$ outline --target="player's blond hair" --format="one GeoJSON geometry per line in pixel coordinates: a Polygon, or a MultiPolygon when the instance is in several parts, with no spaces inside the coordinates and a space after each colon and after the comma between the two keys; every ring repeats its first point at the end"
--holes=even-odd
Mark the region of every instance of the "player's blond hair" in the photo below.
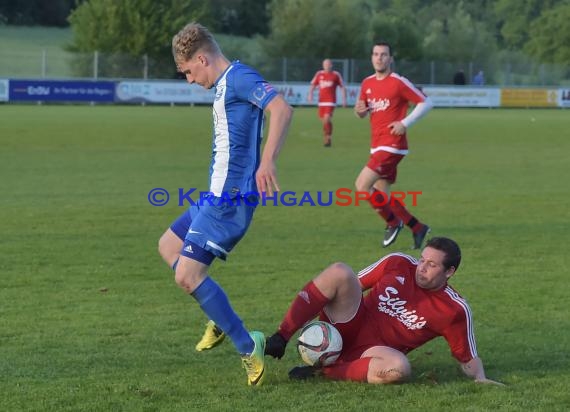
{"type": "Polygon", "coordinates": [[[188,24],[175,35],[172,40],[172,51],[174,59],[177,65],[185,62],[191,59],[198,50],[202,50],[206,52],[215,53],[213,54],[221,53],[219,46],[212,35],[207,28],[196,22],[193,22],[188,24]]]}

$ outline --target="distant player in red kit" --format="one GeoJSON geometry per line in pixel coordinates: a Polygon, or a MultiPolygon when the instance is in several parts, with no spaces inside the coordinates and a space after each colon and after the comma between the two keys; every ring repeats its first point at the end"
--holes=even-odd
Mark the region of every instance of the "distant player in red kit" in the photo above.
{"type": "Polygon", "coordinates": [[[329,379],[358,381],[379,384],[400,382],[411,375],[411,367],[406,354],[440,335],[445,338],[453,356],[460,364],[462,371],[477,382],[501,384],[486,377],[482,362],[477,353],[470,306],[447,282],[454,275],[461,261],[461,252],[459,247],[452,239],[440,237],[431,239],[422,251],[419,261],[408,255],[397,253],[389,254],[356,274],[345,263],[336,263],[330,266],[304,287],[293,301],[276,333],[267,340],[265,353],[276,358],[282,358],[287,343],[296,332],[316,316],[334,325],[343,337],[343,348],[339,359],[334,363],[321,369],[313,366],[294,367],[288,374],[293,379],[305,379],[320,373],[329,379]],[[363,296],[365,290],[371,291],[363,296]]]}
{"type": "Polygon", "coordinates": [[[371,193],[370,204],[387,223],[382,247],[387,247],[395,241],[404,223],[413,231],[413,249],[419,249],[430,228],[418,220],[408,212],[402,203],[395,201],[389,201],[390,187],[396,180],[398,164],[408,152],[406,130],[429,111],[432,107],[431,101],[407,79],[391,71],[393,59],[390,45],[386,43],[376,43],[373,48],[371,59],[375,73],[362,81],[359,98],[354,108],[356,116],[363,118],[370,113],[371,135],[370,160],[357,177],[355,185],[358,191],[371,193]],[[415,108],[407,114],[409,103],[415,104],[415,108]]]}
{"type": "Polygon", "coordinates": [[[334,109],[336,105],[336,91],[338,86],[341,90],[342,96],[342,106],[346,107],[346,89],[342,77],[339,72],[332,70],[333,66],[330,59],[323,60],[323,70],[319,70],[314,76],[312,80],[308,95],[308,102],[312,104],[313,98],[313,92],[316,87],[319,87],[318,113],[323,125],[324,141],[324,146],[329,148],[332,144],[332,133],[333,129],[332,120],[334,109]]]}

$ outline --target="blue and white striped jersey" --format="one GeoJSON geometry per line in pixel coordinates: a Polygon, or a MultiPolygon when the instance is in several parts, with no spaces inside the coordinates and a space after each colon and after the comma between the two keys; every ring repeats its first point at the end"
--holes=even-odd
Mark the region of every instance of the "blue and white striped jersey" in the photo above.
{"type": "Polygon", "coordinates": [[[234,60],[215,83],[215,98],[213,106],[213,135],[212,158],[210,166],[210,192],[219,197],[223,195],[233,197],[239,193],[244,194],[257,191],[255,175],[260,159],[260,146],[262,138],[264,110],[271,100],[277,95],[277,91],[252,68],[234,60]]]}

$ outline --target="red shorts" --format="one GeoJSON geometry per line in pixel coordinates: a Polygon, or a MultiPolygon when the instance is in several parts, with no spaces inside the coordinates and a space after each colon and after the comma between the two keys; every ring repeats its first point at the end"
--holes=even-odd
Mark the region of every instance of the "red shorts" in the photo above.
{"type": "Polygon", "coordinates": [[[330,323],[334,325],[340,333],[343,339],[343,346],[341,354],[337,362],[349,362],[360,358],[363,353],[368,349],[375,346],[389,346],[382,339],[380,331],[374,330],[374,321],[370,319],[367,311],[362,300],[355,316],[349,321],[345,323],[334,323],[328,318],[324,312],[321,312],[319,319],[330,323]]]}
{"type": "Polygon", "coordinates": [[[387,181],[392,184],[396,181],[397,171],[397,166],[404,157],[404,155],[396,154],[381,150],[371,155],[369,160],[367,164],[367,167],[372,170],[379,174],[380,178],[387,181]]]}
{"type": "Polygon", "coordinates": [[[328,115],[332,118],[333,114],[335,107],[333,106],[319,106],[318,108],[318,112],[319,118],[322,118],[326,116],[324,115],[328,115]]]}

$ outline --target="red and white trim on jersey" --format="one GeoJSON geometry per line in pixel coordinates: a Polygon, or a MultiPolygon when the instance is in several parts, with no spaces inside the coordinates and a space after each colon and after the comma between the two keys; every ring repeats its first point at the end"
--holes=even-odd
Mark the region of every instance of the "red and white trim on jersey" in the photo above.
{"type": "Polygon", "coordinates": [[[371,272],[385,260],[391,257],[398,256],[407,259],[411,264],[418,265],[418,260],[411,256],[403,253],[395,252],[397,253],[392,253],[385,256],[363,269],[357,273],[358,278],[360,279],[364,277],[371,272]]]}
{"type": "Polygon", "coordinates": [[[319,106],[336,107],[336,103],[332,102],[318,102],[318,106],[319,106]]]}
{"type": "Polygon", "coordinates": [[[384,151],[389,152],[395,154],[403,155],[407,155],[409,153],[408,149],[400,149],[394,148],[390,146],[379,146],[370,149],[370,153],[373,154],[379,151],[384,151]]]}
{"type": "Polygon", "coordinates": [[[473,327],[472,314],[471,310],[465,299],[464,299],[454,290],[451,287],[447,286],[444,291],[452,300],[462,307],[464,311],[467,324],[467,330],[466,332],[468,336],[469,350],[472,358],[478,357],[477,353],[475,340],[473,327]]]}

